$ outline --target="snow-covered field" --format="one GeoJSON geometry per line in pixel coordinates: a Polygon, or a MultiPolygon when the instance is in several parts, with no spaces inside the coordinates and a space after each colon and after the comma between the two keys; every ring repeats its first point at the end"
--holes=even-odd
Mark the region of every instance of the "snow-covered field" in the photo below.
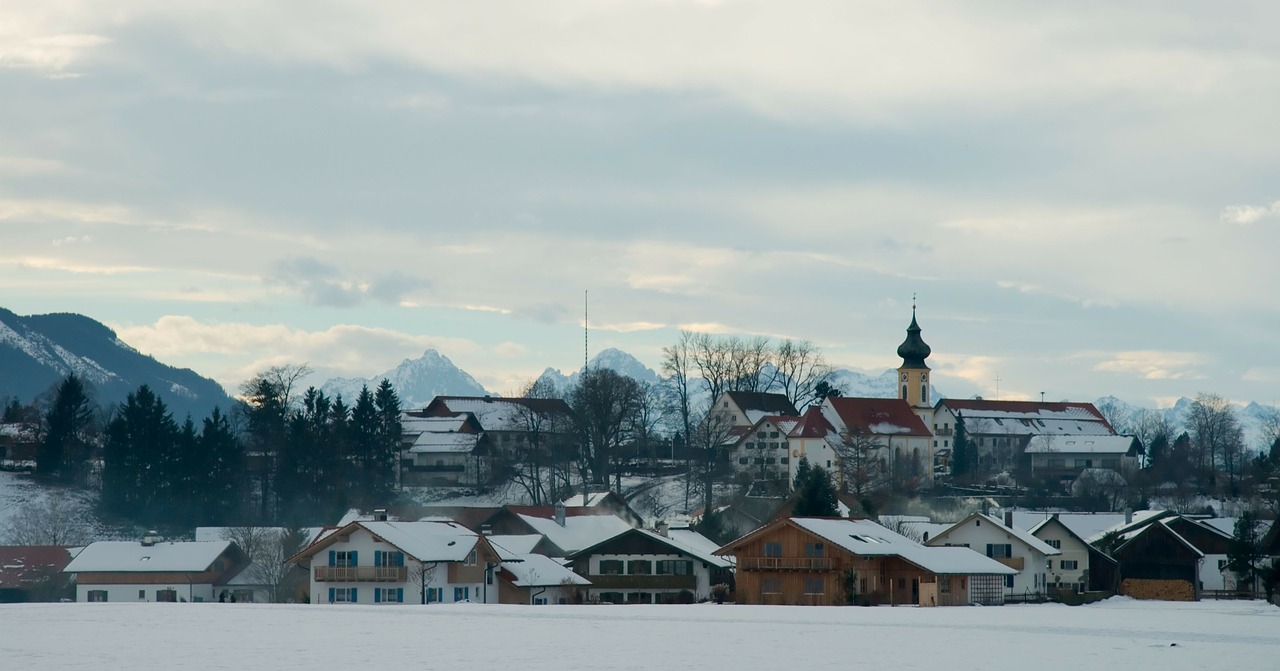
{"type": "Polygon", "coordinates": [[[571,669],[734,669],[738,671],[801,669],[960,669],[1053,671],[1059,669],[1280,669],[1280,609],[1257,602],[1162,603],[1115,599],[1090,606],[1030,605],[989,608],[830,608],[723,606],[557,606],[541,607],[458,605],[415,607],[268,606],[248,604],[33,604],[0,606],[0,669],[268,669],[365,668],[566,670],[571,669]]]}

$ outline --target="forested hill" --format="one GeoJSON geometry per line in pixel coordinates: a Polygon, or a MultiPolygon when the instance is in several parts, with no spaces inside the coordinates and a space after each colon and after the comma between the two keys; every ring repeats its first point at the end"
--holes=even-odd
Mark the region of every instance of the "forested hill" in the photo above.
{"type": "Polygon", "coordinates": [[[141,353],[119,340],[115,332],[101,323],[82,315],[65,313],[25,316],[0,308],[0,398],[7,397],[27,404],[69,374],[74,373],[83,378],[93,389],[96,402],[103,407],[122,402],[128,394],[144,384],[149,385],[179,420],[189,413],[197,419],[204,417],[217,405],[228,411],[232,402],[219,384],[190,370],[171,367],[141,353]]]}

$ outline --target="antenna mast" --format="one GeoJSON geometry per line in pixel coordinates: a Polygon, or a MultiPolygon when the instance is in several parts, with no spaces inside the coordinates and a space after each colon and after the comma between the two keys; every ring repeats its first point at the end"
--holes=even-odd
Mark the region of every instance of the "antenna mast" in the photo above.
{"type": "Polygon", "coordinates": [[[589,358],[589,290],[584,290],[584,360],[583,373],[585,374],[587,370],[587,366],[589,358]]]}

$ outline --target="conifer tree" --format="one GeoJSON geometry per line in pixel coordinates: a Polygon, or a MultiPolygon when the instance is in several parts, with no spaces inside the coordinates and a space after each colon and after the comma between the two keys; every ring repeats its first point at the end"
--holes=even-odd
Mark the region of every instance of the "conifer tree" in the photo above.
{"type": "Polygon", "coordinates": [[[973,467],[973,449],[968,437],[963,416],[958,414],[956,420],[954,434],[952,442],[951,473],[954,480],[961,483],[971,474],[973,467]]]}
{"type": "Polygon", "coordinates": [[[209,524],[223,524],[234,518],[243,498],[244,476],[244,451],[242,445],[233,432],[229,420],[216,406],[209,416],[204,419],[198,445],[200,450],[208,456],[208,469],[201,491],[203,506],[210,518],[209,524]]]}
{"type": "Polygon", "coordinates": [[[45,436],[37,453],[37,473],[69,481],[85,474],[92,449],[90,435],[93,429],[95,407],[83,380],[73,373],[63,380],[58,386],[51,406],[45,415],[45,436]]]}
{"type": "Polygon", "coordinates": [[[373,496],[380,502],[389,499],[393,494],[398,481],[397,477],[402,438],[401,410],[401,402],[390,381],[384,378],[375,393],[374,398],[379,420],[378,431],[378,440],[374,456],[373,496]]]}
{"type": "Polygon", "coordinates": [[[797,517],[832,517],[837,516],[839,503],[835,486],[829,473],[820,466],[812,466],[808,470],[801,485],[793,513],[797,517]]]}

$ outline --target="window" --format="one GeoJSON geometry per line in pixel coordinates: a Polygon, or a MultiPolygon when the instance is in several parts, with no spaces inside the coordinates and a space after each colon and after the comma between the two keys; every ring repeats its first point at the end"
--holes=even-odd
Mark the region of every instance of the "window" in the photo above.
{"type": "Polygon", "coordinates": [[[329,588],[329,603],[357,603],[357,588],[329,588]]]}
{"type": "Polygon", "coordinates": [[[621,575],[623,572],[623,560],[600,560],[599,565],[599,575],[621,575]]]}
{"type": "Polygon", "coordinates": [[[87,600],[90,602],[107,602],[108,600],[107,590],[89,590],[87,594],[87,600]]]}
{"type": "Polygon", "coordinates": [[[351,567],[358,566],[358,553],[355,551],[330,551],[329,556],[329,565],[335,567],[351,567]]]}
{"type": "Polygon", "coordinates": [[[1011,590],[1014,586],[1014,575],[1005,575],[1005,587],[1011,590]]]}
{"type": "Polygon", "coordinates": [[[745,457],[741,457],[737,462],[741,465],[748,465],[750,461],[750,458],[745,457]]]}
{"type": "Polygon", "coordinates": [[[692,572],[692,562],[683,560],[661,560],[657,562],[657,573],[661,575],[690,575],[692,572]]]}
{"type": "Polygon", "coordinates": [[[951,576],[939,576],[938,581],[940,594],[950,594],[951,590],[951,576]]]}
{"type": "Polygon", "coordinates": [[[782,557],[782,550],[780,542],[765,542],[763,548],[765,557],[782,557]]]}
{"type": "Polygon", "coordinates": [[[776,459],[772,457],[770,457],[765,460],[766,465],[771,465],[775,464],[776,459]]]}
{"type": "Polygon", "coordinates": [[[806,578],[804,582],[804,593],[808,595],[819,594],[823,594],[825,591],[823,578],[806,578]]]}
{"type": "Polygon", "coordinates": [[[789,463],[789,458],[784,456],[779,459],[780,463],[785,465],[789,463]]]}
{"type": "Polygon", "coordinates": [[[762,585],[761,590],[763,594],[780,594],[782,591],[782,580],[778,577],[767,577],[762,579],[762,585]]]}
{"type": "Polygon", "coordinates": [[[897,578],[897,589],[902,590],[906,589],[906,583],[905,578],[897,578]]]}
{"type": "Polygon", "coordinates": [[[648,575],[652,574],[652,565],[650,560],[633,560],[629,562],[628,571],[628,575],[648,575]]]}
{"type": "Polygon", "coordinates": [[[443,588],[426,588],[426,603],[439,603],[443,601],[443,588]]]}
{"type": "Polygon", "coordinates": [[[1062,469],[1066,467],[1065,464],[1066,462],[1064,458],[1048,458],[1048,467],[1053,468],[1062,469]]]}
{"type": "Polygon", "coordinates": [[[1092,468],[1092,459],[1076,459],[1074,462],[1076,468],[1092,468]]]}
{"type": "Polygon", "coordinates": [[[1011,558],[1011,544],[987,544],[987,556],[991,558],[1011,558]]]}
{"type": "Polygon", "coordinates": [[[1078,560],[1063,560],[1059,563],[1062,570],[1078,570],[1078,560]]]}
{"type": "Polygon", "coordinates": [[[761,457],[757,457],[756,459],[755,457],[755,464],[759,465],[763,465],[765,462],[765,458],[761,457]]]}
{"type": "Polygon", "coordinates": [[[375,567],[399,567],[404,566],[404,556],[402,552],[382,551],[375,551],[374,556],[374,563],[375,567]]]}
{"type": "MultiPolygon", "coordinates": [[[[777,438],[779,437],[779,433],[777,431],[773,431],[771,432],[770,433],[770,438],[777,438]]],[[[776,444],[777,443],[773,444],[776,445],[776,444]]]]}
{"type": "Polygon", "coordinates": [[[177,602],[177,593],[176,589],[169,588],[167,589],[161,589],[156,591],[156,602],[164,602],[173,603],[177,602]]]}
{"type": "Polygon", "coordinates": [[[467,556],[464,562],[464,565],[471,566],[477,565],[478,561],[478,554],[476,549],[472,549],[467,556]]]}
{"type": "Polygon", "coordinates": [[[465,587],[454,587],[454,602],[470,601],[470,593],[469,586],[465,587]]]}
{"type": "Polygon", "coordinates": [[[813,558],[821,557],[825,557],[824,550],[825,552],[824,544],[820,542],[815,543],[805,543],[805,556],[813,558]]]}
{"type": "Polygon", "coordinates": [[[140,589],[139,591],[138,589],[138,600],[143,601],[147,600],[146,599],[146,594],[144,589],[140,589]]]}
{"type": "Polygon", "coordinates": [[[619,592],[601,592],[598,598],[601,603],[608,603],[619,604],[624,602],[624,595],[619,592]]]}
{"type": "Polygon", "coordinates": [[[652,593],[644,592],[633,592],[627,594],[627,603],[632,604],[653,604],[653,597],[652,593]]]}
{"type": "Polygon", "coordinates": [[[762,439],[766,438],[766,432],[762,431],[761,431],[757,433],[757,438],[762,439]]]}
{"type": "Polygon", "coordinates": [[[1061,549],[1061,541],[1057,539],[1044,540],[1046,544],[1055,549],[1061,549]]]}
{"type": "Polygon", "coordinates": [[[533,605],[547,605],[547,599],[544,597],[534,597],[533,601],[533,605]]]}
{"type": "Polygon", "coordinates": [[[375,597],[375,603],[403,603],[403,588],[377,588],[374,593],[375,597]]]}
{"type": "Polygon", "coordinates": [[[747,442],[743,445],[745,449],[754,449],[755,445],[753,442],[747,442]]]}

